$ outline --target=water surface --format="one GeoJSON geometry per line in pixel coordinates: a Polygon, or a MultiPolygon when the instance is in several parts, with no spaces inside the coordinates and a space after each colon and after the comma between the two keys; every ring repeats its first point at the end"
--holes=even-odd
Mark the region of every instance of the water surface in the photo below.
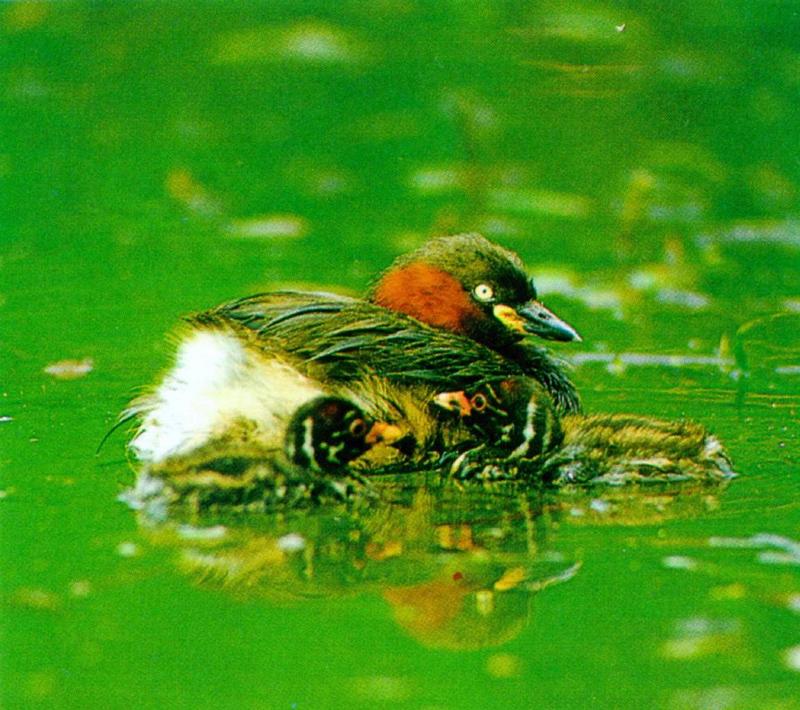
{"type": "Polygon", "coordinates": [[[7,707],[490,707],[800,708],[800,483],[797,456],[800,391],[800,237],[797,93],[800,86],[800,17],[789,3],[642,3],[438,3],[392,0],[376,3],[52,3],[24,1],[0,4],[0,195],[0,311],[3,384],[0,408],[4,631],[2,685],[7,707]],[[334,511],[273,516],[177,520],[155,527],[115,499],[134,480],[120,431],[94,453],[130,396],[168,364],[170,347],[165,336],[183,314],[258,290],[288,285],[359,292],[392,257],[435,234],[475,229],[521,253],[550,306],[581,330],[585,343],[557,348],[573,362],[586,409],[699,419],[724,441],[741,475],[725,488],[587,492],[555,495],[534,491],[410,496],[385,513],[334,511]]]}

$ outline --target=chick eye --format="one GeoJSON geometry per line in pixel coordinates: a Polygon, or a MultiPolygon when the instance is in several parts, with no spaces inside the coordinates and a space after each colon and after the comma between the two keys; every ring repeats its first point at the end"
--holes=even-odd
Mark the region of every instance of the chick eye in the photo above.
{"type": "Polygon", "coordinates": [[[365,435],[367,431],[367,427],[366,422],[362,419],[355,419],[349,426],[349,433],[355,437],[361,437],[365,435]]]}
{"type": "Polygon", "coordinates": [[[488,402],[486,398],[483,394],[477,393],[479,394],[474,395],[470,401],[471,406],[474,410],[479,412],[484,410],[487,406],[488,402]]]}
{"type": "Polygon", "coordinates": [[[474,288],[473,292],[476,298],[480,301],[484,302],[488,302],[492,300],[494,296],[494,291],[492,287],[487,284],[481,283],[474,288]]]}

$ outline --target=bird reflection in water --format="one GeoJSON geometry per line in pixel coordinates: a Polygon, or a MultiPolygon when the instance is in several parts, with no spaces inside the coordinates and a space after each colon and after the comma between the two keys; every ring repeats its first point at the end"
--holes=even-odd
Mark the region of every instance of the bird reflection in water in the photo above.
{"type": "Polygon", "coordinates": [[[516,637],[533,619],[532,602],[539,593],[555,593],[581,571],[581,556],[559,544],[559,530],[566,526],[611,523],[618,525],[660,524],[669,518],[695,516],[712,505],[720,486],[673,489],[666,485],[634,491],[632,487],[559,495],[546,490],[516,487],[507,482],[464,487],[446,479],[423,473],[381,477],[370,482],[372,495],[303,510],[255,513],[225,505],[204,510],[171,504],[168,517],[152,518],[152,507],[139,509],[140,530],[146,545],[171,550],[176,567],[198,584],[241,600],[259,598],[271,604],[301,603],[305,600],[370,595],[386,600],[395,623],[420,643],[428,647],[466,650],[496,647],[516,637]]]}

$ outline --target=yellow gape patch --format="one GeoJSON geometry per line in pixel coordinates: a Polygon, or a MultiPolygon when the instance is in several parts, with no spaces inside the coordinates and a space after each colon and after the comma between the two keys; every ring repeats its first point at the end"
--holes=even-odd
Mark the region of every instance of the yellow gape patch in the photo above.
{"type": "Polygon", "coordinates": [[[493,313],[496,318],[507,327],[512,330],[522,333],[526,333],[524,326],[525,320],[512,308],[506,305],[498,304],[493,307],[493,313]]]}

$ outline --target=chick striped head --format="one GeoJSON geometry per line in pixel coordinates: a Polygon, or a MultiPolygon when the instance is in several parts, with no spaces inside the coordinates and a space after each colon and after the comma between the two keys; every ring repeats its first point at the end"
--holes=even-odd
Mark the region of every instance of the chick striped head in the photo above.
{"type": "Polygon", "coordinates": [[[313,399],[298,408],[288,425],[285,442],[285,452],[291,462],[303,468],[321,472],[333,472],[341,469],[380,442],[390,444],[399,437],[400,431],[396,426],[371,420],[353,403],[341,398],[324,396],[313,399]]]}
{"type": "Polygon", "coordinates": [[[473,389],[438,393],[433,400],[435,405],[459,415],[469,427],[474,429],[491,445],[509,451],[508,458],[533,458],[551,450],[560,444],[563,438],[560,424],[550,397],[536,381],[526,377],[517,377],[493,382],[487,382],[473,389]]]}

